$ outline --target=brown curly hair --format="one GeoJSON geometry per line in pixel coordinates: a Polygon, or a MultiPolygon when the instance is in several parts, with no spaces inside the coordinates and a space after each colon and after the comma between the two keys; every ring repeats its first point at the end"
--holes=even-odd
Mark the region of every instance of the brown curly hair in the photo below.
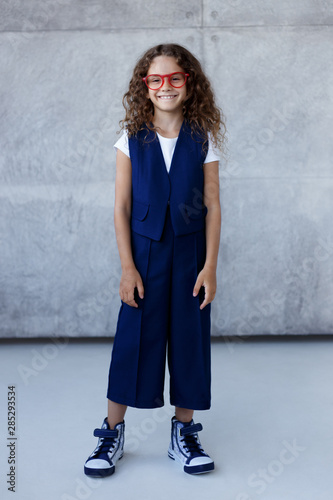
{"type": "Polygon", "coordinates": [[[226,140],[226,131],[225,118],[220,108],[216,105],[214,95],[209,81],[203,71],[200,62],[185,48],[176,44],[160,44],[146,51],[136,64],[128,89],[123,98],[123,102],[126,112],[125,118],[119,122],[122,129],[126,128],[128,136],[134,136],[138,131],[147,127],[151,130],[156,131],[152,123],[154,108],[152,102],[147,97],[147,88],[142,80],[147,74],[152,61],[159,56],[166,56],[173,57],[177,63],[189,76],[187,83],[187,97],[183,107],[184,120],[188,123],[193,131],[202,135],[206,144],[209,131],[215,146],[223,151],[226,140]]]}

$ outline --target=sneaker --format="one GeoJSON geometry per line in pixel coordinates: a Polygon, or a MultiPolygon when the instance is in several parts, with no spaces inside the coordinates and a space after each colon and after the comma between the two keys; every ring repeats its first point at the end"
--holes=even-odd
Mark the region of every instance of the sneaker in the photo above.
{"type": "Polygon", "coordinates": [[[173,416],[172,421],[171,440],[168,452],[168,456],[172,459],[180,463],[185,473],[192,474],[196,474],[205,473],[214,470],[214,462],[204,451],[201,445],[197,432],[202,431],[202,426],[200,423],[194,424],[193,420],[187,424],[179,421],[173,416]]]}
{"type": "Polygon", "coordinates": [[[84,471],[86,475],[96,477],[103,477],[112,475],[115,470],[115,465],[117,461],[123,457],[124,437],[124,433],[125,425],[124,421],[117,424],[113,430],[110,429],[107,419],[105,417],[101,429],[95,429],[93,435],[99,438],[97,446],[95,449],[85,462],[84,471]]]}

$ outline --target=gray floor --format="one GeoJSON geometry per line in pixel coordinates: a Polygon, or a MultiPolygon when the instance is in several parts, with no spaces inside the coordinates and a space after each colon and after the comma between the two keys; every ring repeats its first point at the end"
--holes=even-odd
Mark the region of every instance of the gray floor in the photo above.
{"type": "MultiPolygon", "coordinates": [[[[333,388],[332,338],[320,338],[270,339],[262,338],[232,343],[226,340],[214,341],[212,346],[213,398],[211,411],[196,412],[195,420],[202,422],[204,430],[199,434],[204,447],[215,460],[216,470],[210,474],[192,477],[184,473],[167,455],[170,419],[173,412],[169,405],[157,410],[129,409],[126,418],[126,453],[113,476],[100,480],[88,479],[83,473],[83,463],[97,443],[91,432],[101,424],[106,414],[106,383],[112,345],[110,341],[72,341],[56,345],[51,339],[35,342],[0,342],[1,383],[0,406],[1,447],[0,452],[0,497],[22,500],[126,499],[159,500],[178,498],[221,500],[333,500],[333,388]],[[17,421],[16,468],[16,496],[7,491],[6,475],[9,470],[7,440],[7,387],[16,383],[17,421]]],[[[164,392],[168,401],[168,386],[164,392]]]]}

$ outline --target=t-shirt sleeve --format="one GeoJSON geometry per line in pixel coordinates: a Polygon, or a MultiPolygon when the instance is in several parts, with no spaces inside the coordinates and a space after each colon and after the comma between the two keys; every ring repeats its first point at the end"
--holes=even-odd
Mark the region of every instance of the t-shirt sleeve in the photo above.
{"type": "Polygon", "coordinates": [[[211,137],[211,135],[209,132],[208,137],[208,150],[206,158],[204,164],[216,161],[220,161],[220,159],[219,150],[215,147],[213,145],[211,137]]]}
{"type": "Polygon", "coordinates": [[[115,151],[120,150],[127,156],[130,157],[128,141],[128,136],[126,131],[124,131],[124,132],[122,135],[114,145],[114,147],[115,151]]]}

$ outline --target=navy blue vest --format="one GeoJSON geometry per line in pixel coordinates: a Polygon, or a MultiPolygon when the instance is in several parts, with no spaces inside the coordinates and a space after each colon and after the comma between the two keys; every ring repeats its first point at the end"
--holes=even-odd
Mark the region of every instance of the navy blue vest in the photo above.
{"type": "Polygon", "coordinates": [[[132,202],[131,227],[133,231],[157,241],[161,240],[168,205],[170,205],[170,212],[173,229],[176,236],[187,234],[203,229],[205,225],[205,218],[207,211],[207,207],[203,205],[203,193],[204,181],[203,166],[206,155],[202,148],[203,138],[194,132],[191,136],[191,129],[184,120],[176,144],[169,173],[166,168],[161,147],[158,138],[155,133],[146,129],[129,138],[129,146],[132,169],[132,202]]]}

